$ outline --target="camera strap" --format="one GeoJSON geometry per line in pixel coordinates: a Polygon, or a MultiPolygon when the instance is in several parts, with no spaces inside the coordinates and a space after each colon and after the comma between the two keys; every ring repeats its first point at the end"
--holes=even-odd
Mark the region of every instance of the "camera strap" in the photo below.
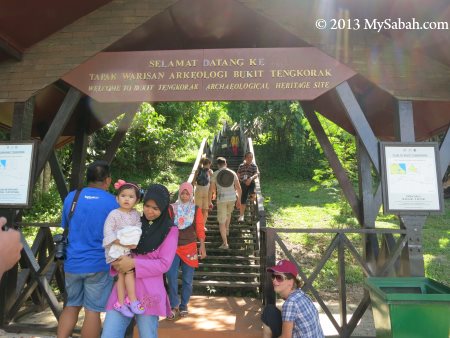
{"type": "Polygon", "coordinates": [[[64,238],[68,239],[68,235],[69,229],[70,221],[74,213],[77,203],[79,196],[82,190],[83,189],[77,189],[77,191],[75,193],[74,197],[68,216],[68,220],[67,225],[64,230],[63,234],[64,238]]]}

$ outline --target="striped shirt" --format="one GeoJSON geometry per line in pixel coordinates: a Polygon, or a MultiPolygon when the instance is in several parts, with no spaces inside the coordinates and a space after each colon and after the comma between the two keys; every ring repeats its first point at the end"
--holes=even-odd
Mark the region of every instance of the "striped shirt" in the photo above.
{"type": "Polygon", "coordinates": [[[257,165],[253,163],[247,164],[244,162],[245,163],[241,163],[238,168],[237,173],[238,176],[240,181],[243,181],[253,176],[258,173],[258,169],[257,165]]]}

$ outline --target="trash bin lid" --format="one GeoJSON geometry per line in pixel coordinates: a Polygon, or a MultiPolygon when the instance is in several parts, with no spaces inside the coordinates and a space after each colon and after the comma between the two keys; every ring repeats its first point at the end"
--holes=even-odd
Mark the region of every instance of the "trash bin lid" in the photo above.
{"type": "Polygon", "coordinates": [[[450,302],[450,288],[438,282],[428,278],[422,277],[398,277],[394,278],[376,277],[368,277],[365,281],[365,287],[371,292],[373,292],[386,301],[400,301],[405,302],[409,301],[418,302],[426,301],[439,302],[450,302]]]}

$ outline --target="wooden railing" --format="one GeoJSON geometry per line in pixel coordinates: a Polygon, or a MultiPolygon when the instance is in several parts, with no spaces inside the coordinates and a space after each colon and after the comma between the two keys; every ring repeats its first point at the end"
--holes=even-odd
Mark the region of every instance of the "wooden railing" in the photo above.
{"type": "MultiPolygon", "coordinates": [[[[30,248],[21,231],[21,239],[23,246],[22,254],[17,268],[7,273],[10,274],[15,274],[15,278],[7,277],[10,282],[7,286],[9,290],[9,296],[0,300],[0,306],[3,311],[3,321],[2,326],[5,327],[11,322],[28,313],[41,311],[50,306],[55,318],[59,318],[62,308],[56,296],[54,290],[59,291],[59,294],[64,294],[64,276],[61,264],[54,261],[54,243],[50,228],[55,227],[59,227],[60,223],[19,223],[19,228],[30,227],[39,227],[38,232],[30,248]],[[51,287],[52,281],[56,282],[51,287]]],[[[33,327],[39,328],[40,324],[33,324],[33,327]]]]}
{"type": "MultiPolygon", "coordinates": [[[[340,337],[349,337],[364,314],[370,303],[370,299],[366,290],[350,320],[347,321],[346,265],[345,258],[345,250],[348,250],[366,277],[376,276],[381,277],[385,276],[392,271],[393,267],[399,260],[402,250],[405,246],[407,241],[406,234],[406,230],[400,229],[290,229],[261,228],[263,235],[263,241],[265,245],[264,256],[261,257],[261,266],[265,267],[274,265],[277,259],[282,257],[276,257],[276,243],[285,257],[295,263],[299,271],[299,276],[304,284],[302,288],[304,292],[310,292],[322,308],[337,331],[340,337]],[[303,233],[306,234],[334,234],[331,241],[311,273],[308,277],[303,268],[293,256],[283,240],[279,235],[280,233],[293,234],[303,233]],[[348,236],[350,234],[357,234],[366,235],[370,234],[377,235],[395,234],[399,235],[395,243],[393,250],[389,253],[389,257],[378,267],[374,271],[368,265],[363,257],[361,256],[348,236]],[[340,323],[338,323],[320,295],[319,292],[313,285],[320,273],[335,251],[337,251],[337,258],[338,280],[340,323]]],[[[269,275],[265,272],[263,292],[265,304],[275,304],[275,295],[269,275]]]]}
{"type": "Polygon", "coordinates": [[[187,181],[192,184],[196,172],[200,166],[200,162],[203,156],[204,157],[210,157],[211,155],[211,149],[208,144],[207,139],[208,138],[204,138],[201,143],[201,144],[197,153],[196,159],[194,163],[193,167],[187,181]]]}
{"type": "MultiPolygon", "coordinates": [[[[264,200],[261,189],[260,178],[257,178],[255,182],[256,204],[252,205],[253,210],[251,210],[252,220],[252,224],[255,224],[256,228],[258,247],[260,254],[261,261],[260,268],[260,295],[262,300],[264,300],[264,290],[266,274],[266,265],[263,264],[263,258],[266,254],[266,244],[265,238],[266,234],[264,230],[266,229],[266,215],[264,207],[264,200]]],[[[254,160],[255,164],[257,164],[256,154],[255,153],[252,139],[246,137],[242,130],[242,125],[241,127],[241,144],[244,154],[248,151],[253,152],[254,160]]]]}

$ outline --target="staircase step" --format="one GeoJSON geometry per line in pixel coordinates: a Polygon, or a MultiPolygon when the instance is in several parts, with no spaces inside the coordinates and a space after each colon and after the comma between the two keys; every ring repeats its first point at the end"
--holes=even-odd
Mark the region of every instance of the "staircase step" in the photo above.
{"type": "Polygon", "coordinates": [[[232,264],[214,263],[200,263],[199,266],[199,270],[201,269],[203,270],[209,268],[217,268],[236,269],[243,269],[241,268],[256,270],[256,269],[260,269],[260,265],[258,264],[244,265],[246,264],[232,264]]]}
{"type": "Polygon", "coordinates": [[[211,247],[213,248],[207,248],[207,253],[208,255],[217,253],[221,255],[225,254],[223,253],[228,253],[231,255],[243,255],[250,254],[252,255],[259,254],[259,250],[257,251],[245,249],[233,249],[233,247],[232,245],[230,249],[222,249],[211,247]]]}
{"type": "MultiPolygon", "coordinates": [[[[229,238],[228,237],[228,242],[230,246],[231,250],[237,246],[244,246],[242,245],[249,246],[258,246],[258,243],[255,243],[255,239],[249,238],[234,238],[234,241],[229,238]]],[[[217,240],[213,241],[214,240],[209,241],[205,241],[206,248],[210,247],[214,247],[216,244],[217,246],[221,245],[222,241],[219,237],[217,240]]]]}
{"type": "MultiPolygon", "coordinates": [[[[230,234],[226,237],[229,239],[236,239],[240,238],[245,239],[256,239],[256,236],[254,231],[245,231],[237,230],[237,228],[234,232],[230,230],[230,234]]],[[[206,233],[207,237],[207,239],[214,238],[221,238],[220,233],[221,232],[217,229],[208,230],[206,233]]]]}
{"type": "Polygon", "coordinates": [[[207,259],[222,260],[226,260],[231,261],[229,260],[246,261],[250,260],[259,261],[260,259],[260,257],[252,256],[208,256],[207,259]]]}
{"type": "MultiPolygon", "coordinates": [[[[251,230],[255,230],[256,228],[254,225],[250,224],[232,224],[234,223],[230,224],[230,231],[234,229],[240,229],[244,230],[246,229],[251,230]]],[[[219,226],[216,221],[215,223],[207,224],[208,232],[211,228],[211,230],[219,229],[219,226]]]]}
{"type": "Polygon", "coordinates": [[[194,280],[193,283],[194,286],[211,286],[226,287],[235,288],[233,287],[246,288],[255,288],[260,286],[259,282],[249,282],[231,281],[233,282],[228,281],[224,281],[204,280],[194,280]]]}
{"type": "Polygon", "coordinates": [[[230,277],[249,278],[258,278],[260,274],[256,272],[233,272],[213,271],[197,271],[194,275],[194,280],[195,278],[200,279],[204,277],[204,276],[230,278],[230,277]]]}

